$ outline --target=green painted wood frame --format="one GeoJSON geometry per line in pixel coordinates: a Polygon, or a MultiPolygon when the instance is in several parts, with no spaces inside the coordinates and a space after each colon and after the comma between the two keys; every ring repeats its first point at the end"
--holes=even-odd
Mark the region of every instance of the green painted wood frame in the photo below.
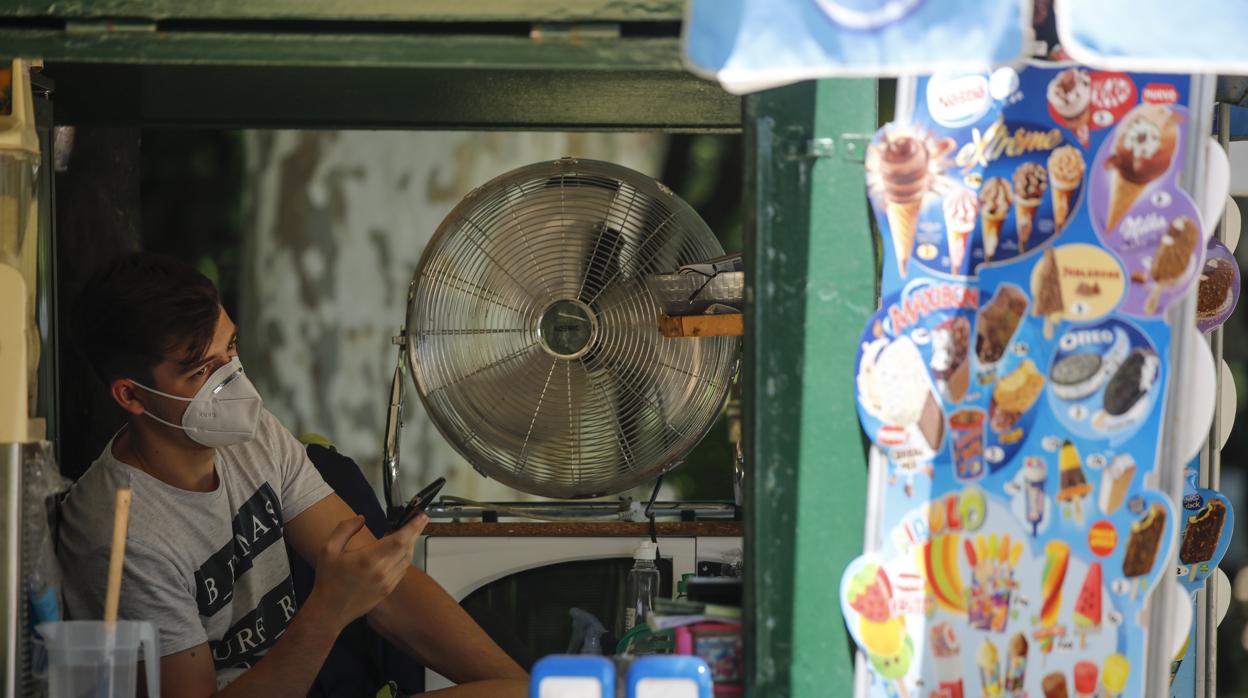
{"type": "Polygon", "coordinates": [[[876,82],[872,80],[824,80],[768,91],[746,98],[747,207],[753,235],[747,234],[747,299],[745,361],[745,412],[749,470],[746,544],[749,580],[747,595],[749,696],[806,698],[851,695],[854,653],[838,609],[839,578],[847,563],[862,550],[867,483],[865,449],[854,402],[853,362],[859,333],[876,306],[876,255],[867,208],[862,159],[867,136],[876,130],[876,82]]]}
{"type": "Polygon", "coordinates": [[[854,660],[836,600],[840,571],[861,548],[866,482],[865,450],[853,404],[852,360],[859,331],[875,306],[876,260],[866,205],[861,162],[864,139],[877,125],[876,81],[825,81],[766,91],[742,101],[682,71],[677,38],[564,38],[550,45],[515,36],[417,36],[352,29],[329,38],[276,26],[232,34],[231,21],[582,22],[671,22],[680,20],[684,0],[428,0],[364,0],[351,4],[317,0],[215,0],[196,5],[196,18],[222,24],[184,35],[154,23],[184,14],[186,5],[168,0],[15,0],[0,7],[0,53],[46,58],[50,68],[66,66],[56,78],[58,123],[201,126],[617,129],[733,132],[744,127],[749,159],[746,174],[748,299],[745,358],[747,445],[751,466],[747,499],[749,696],[808,697],[849,694],[854,660]],[[244,97],[230,101],[228,88],[244,97]],[[305,97],[321,89],[319,101],[305,97]]]}

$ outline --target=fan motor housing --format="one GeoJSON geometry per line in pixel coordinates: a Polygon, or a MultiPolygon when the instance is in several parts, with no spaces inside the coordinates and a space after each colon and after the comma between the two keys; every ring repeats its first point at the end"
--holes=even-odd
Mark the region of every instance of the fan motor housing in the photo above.
{"type": "Polygon", "coordinates": [[[423,252],[410,288],[405,334],[408,368],[427,413],[442,435],[480,472],[522,491],[551,497],[574,498],[615,494],[643,483],[672,467],[704,436],[722,410],[740,346],[736,337],[663,338],[658,329],[659,304],[644,284],[645,277],[724,254],[715,236],[689,205],[649,176],[612,163],[567,158],[526,166],[501,175],[470,193],[444,220],[423,252]]]}

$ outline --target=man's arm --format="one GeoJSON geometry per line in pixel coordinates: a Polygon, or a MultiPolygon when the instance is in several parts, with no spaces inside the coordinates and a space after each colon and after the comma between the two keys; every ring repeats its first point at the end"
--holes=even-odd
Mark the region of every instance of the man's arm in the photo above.
{"type": "MultiPolygon", "coordinates": [[[[460,683],[500,680],[510,681],[515,693],[496,692],[481,695],[527,695],[527,674],[488,637],[485,633],[439,585],[421,570],[410,565],[394,591],[367,614],[370,625],[394,644],[447,678],[460,683]]],[[[286,537],[300,554],[309,560],[308,551],[316,551],[318,544],[338,520],[352,516],[354,512],[336,495],[329,495],[287,523],[286,537]]],[[[356,534],[347,547],[370,545],[375,539],[366,528],[356,534]]]]}
{"type": "Polygon", "coordinates": [[[317,568],[326,571],[317,580],[307,602],[298,611],[281,637],[258,663],[221,691],[217,691],[214,664],[207,643],[166,657],[161,660],[161,693],[168,698],[241,698],[255,696],[270,698],[300,698],[306,695],[338,635],[347,624],[372,609],[396,587],[410,566],[411,547],[428,519],[422,516],[386,540],[347,546],[364,526],[363,517],[345,517],[329,532],[315,557],[317,568]]]}

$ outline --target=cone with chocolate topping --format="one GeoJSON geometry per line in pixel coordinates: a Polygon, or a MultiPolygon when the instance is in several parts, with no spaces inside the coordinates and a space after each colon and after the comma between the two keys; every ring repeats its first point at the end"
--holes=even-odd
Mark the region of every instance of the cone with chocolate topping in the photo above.
{"type": "Polygon", "coordinates": [[[1178,140],[1178,124],[1183,117],[1165,106],[1148,104],[1137,107],[1125,117],[1115,131],[1116,135],[1112,152],[1105,162],[1105,168],[1111,170],[1110,203],[1105,232],[1111,234],[1150,184],[1167,171],[1172,163],[1178,140]]]}
{"type": "Polygon", "coordinates": [[[995,177],[986,181],[980,193],[981,234],[985,262],[989,262],[995,254],[999,241],[1002,225],[1009,212],[1013,199],[1009,182],[1003,178],[995,177]]]}
{"type": "Polygon", "coordinates": [[[907,275],[908,262],[913,249],[922,200],[929,186],[929,154],[925,144],[921,140],[909,135],[899,135],[885,139],[885,143],[877,147],[878,159],[877,164],[879,177],[883,185],[885,202],[884,206],[899,271],[902,278],[907,275]]]}
{"type": "Polygon", "coordinates": [[[1054,220],[1057,232],[1062,232],[1069,217],[1074,193],[1082,182],[1085,170],[1085,163],[1082,155],[1074,146],[1066,145],[1053,150],[1048,159],[1048,170],[1053,206],[1054,220]]]}
{"type": "Polygon", "coordinates": [[[1047,186],[1046,169],[1038,164],[1029,162],[1021,164],[1014,172],[1013,179],[1015,198],[1016,227],[1020,254],[1026,251],[1028,241],[1033,230],[1035,214],[1043,199],[1047,186]]]}

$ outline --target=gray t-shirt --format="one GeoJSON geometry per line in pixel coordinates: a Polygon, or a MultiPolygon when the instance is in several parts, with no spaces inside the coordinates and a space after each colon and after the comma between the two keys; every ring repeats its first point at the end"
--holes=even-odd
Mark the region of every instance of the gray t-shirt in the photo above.
{"type": "Polygon", "coordinates": [[[95,619],[102,618],[116,489],[129,483],[133,490],[119,610],[120,619],[150,621],[159,627],[162,657],[207,643],[213,655],[219,685],[225,685],[259,660],[287,627],[297,609],[283,535],[284,525],[331,493],[299,442],[266,410],[262,411],[256,437],[248,443],[216,449],[217,490],[201,493],[178,489],[115,459],[112,442],[72,488],[63,506],[59,558],[65,572],[66,607],[70,618],[95,619]]]}

